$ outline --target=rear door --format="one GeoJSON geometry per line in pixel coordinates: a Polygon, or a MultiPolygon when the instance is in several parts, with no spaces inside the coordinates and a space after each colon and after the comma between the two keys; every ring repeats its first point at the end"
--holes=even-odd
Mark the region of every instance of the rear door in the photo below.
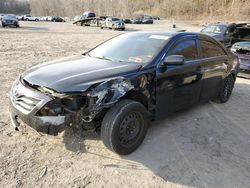
{"type": "Polygon", "coordinates": [[[168,52],[166,52],[166,57],[170,55],[184,55],[186,62],[182,65],[168,65],[166,71],[164,72],[157,70],[156,97],[156,117],[159,118],[174,112],[190,106],[199,101],[199,99],[201,88],[201,83],[202,73],[203,69],[202,64],[199,59],[199,54],[196,37],[191,37],[179,40],[175,43],[172,46],[168,52]]]}
{"type": "Polygon", "coordinates": [[[229,58],[225,50],[216,42],[207,38],[200,38],[199,40],[199,44],[201,52],[201,57],[202,59],[200,60],[203,65],[204,69],[203,70],[203,81],[201,93],[201,98],[200,96],[201,101],[205,101],[209,100],[214,97],[216,97],[218,93],[222,83],[223,78],[230,72],[231,66],[229,58]]]}

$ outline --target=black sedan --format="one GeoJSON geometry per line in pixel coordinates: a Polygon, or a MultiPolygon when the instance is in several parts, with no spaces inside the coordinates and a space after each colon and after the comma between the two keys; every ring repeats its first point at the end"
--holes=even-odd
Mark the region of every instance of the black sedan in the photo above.
{"type": "Polygon", "coordinates": [[[53,16],[51,20],[53,22],[64,22],[66,21],[62,18],[58,16],[53,16]]]}
{"type": "Polygon", "coordinates": [[[202,34],[190,33],[144,32],[135,32],[121,35],[112,39],[81,55],[33,67],[24,73],[17,79],[12,87],[10,96],[11,102],[11,120],[17,131],[19,126],[18,119],[20,119],[38,131],[55,134],[62,131],[67,126],[89,130],[101,129],[101,136],[104,143],[109,149],[121,155],[129,154],[135,150],[142,142],[146,134],[150,121],[165,117],[170,114],[198,103],[211,100],[221,103],[227,102],[231,96],[238,70],[238,62],[236,57],[225,49],[221,44],[211,37],[202,34]]]}
{"type": "Polygon", "coordinates": [[[15,15],[4,15],[2,19],[2,27],[11,26],[19,27],[19,22],[15,15]]]}
{"type": "Polygon", "coordinates": [[[132,25],[133,24],[153,24],[154,23],[153,19],[139,18],[135,18],[137,19],[131,20],[132,25]]]}

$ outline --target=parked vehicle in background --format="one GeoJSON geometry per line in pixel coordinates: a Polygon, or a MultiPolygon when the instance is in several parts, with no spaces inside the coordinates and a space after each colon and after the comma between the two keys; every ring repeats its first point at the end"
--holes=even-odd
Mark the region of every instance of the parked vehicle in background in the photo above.
{"type": "Polygon", "coordinates": [[[145,19],[153,19],[153,17],[148,15],[142,15],[142,17],[140,18],[145,19]]]}
{"type": "Polygon", "coordinates": [[[39,19],[40,18],[36,17],[29,15],[25,15],[24,18],[25,21],[39,21],[39,19]]]}
{"type": "Polygon", "coordinates": [[[51,21],[54,22],[64,22],[66,21],[62,18],[58,16],[52,16],[52,17],[51,21]]]}
{"type": "Polygon", "coordinates": [[[126,155],[136,150],[143,141],[147,132],[149,121],[163,118],[175,112],[212,99],[220,103],[224,103],[228,101],[232,93],[238,69],[238,59],[220,43],[212,37],[198,33],[187,33],[145,32],[132,32],[117,36],[103,43],[81,55],[36,66],[22,74],[13,84],[10,94],[10,114],[11,122],[17,130],[20,125],[19,120],[23,121],[38,131],[56,135],[67,127],[83,130],[92,130],[101,129],[101,137],[105,146],[111,150],[121,155],[126,155]]]}
{"type": "Polygon", "coordinates": [[[47,17],[43,16],[44,17],[40,17],[39,20],[42,21],[47,21],[47,17]]]}
{"type": "Polygon", "coordinates": [[[153,24],[154,23],[153,19],[148,19],[144,18],[143,20],[142,18],[142,24],[153,24]]]}
{"type": "Polygon", "coordinates": [[[248,40],[250,41],[250,24],[244,23],[234,24],[236,23],[222,23],[218,22],[220,23],[211,24],[200,31],[203,33],[209,35],[213,37],[219,41],[227,47],[229,47],[236,42],[248,40]]]}
{"type": "Polygon", "coordinates": [[[0,14],[0,22],[5,14],[1,13],[0,14]]]}
{"type": "Polygon", "coordinates": [[[122,19],[125,24],[132,24],[132,23],[131,19],[125,18],[126,19],[122,19]]]}
{"type": "Polygon", "coordinates": [[[91,18],[96,17],[96,14],[93,12],[87,11],[83,13],[80,18],[81,19],[91,18]]]}
{"type": "Polygon", "coordinates": [[[240,66],[240,70],[238,76],[248,78],[250,78],[250,42],[240,42],[236,43],[232,46],[231,51],[237,55],[239,60],[240,66]]]}
{"type": "Polygon", "coordinates": [[[19,22],[15,15],[4,15],[1,21],[2,23],[2,27],[11,26],[19,27],[19,22]]]}
{"type": "Polygon", "coordinates": [[[24,15],[16,15],[17,19],[20,20],[24,20],[24,15]]]}
{"type": "Polygon", "coordinates": [[[142,24],[142,19],[140,18],[135,18],[137,19],[132,19],[131,22],[133,24],[142,24]]]}
{"type": "Polygon", "coordinates": [[[137,19],[133,19],[131,20],[132,24],[153,24],[154,20],[153,22],[153,19],[141,18],[135,18],[137,19]]]}
{"type": "Polygon", "coordinates": [[[103,21],[100,25],[101,29],[106,28],[112,29],[115,30],[125,30],[125,25],[122,19],[117,18],[113,17],[109,17],[104,20],[106,21],[103,21]]]}
{"type": "Polygon", "coordinates": [[[160,20],[160,17],[156,16],[152,16],[152,19],[156,20],[160,20]]]}
{"type": "Polygon", "coordinates": [[[75,16],[73,20],[73,21],[77,21],[81,19],[79,18],[82,16],[75,16]]]}

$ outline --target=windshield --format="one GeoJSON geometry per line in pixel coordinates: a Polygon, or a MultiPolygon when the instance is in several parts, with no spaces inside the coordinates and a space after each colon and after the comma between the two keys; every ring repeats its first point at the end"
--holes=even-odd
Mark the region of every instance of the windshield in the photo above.
{"type": "Polygon", "coordinates": [[[112,21],[120,21],[120,19],[118,18],[112,18],[112,21]]]}
{"type": "Polygon", "coordinates": [[[5,14],[4,19],[16,19],[16,16],[12,15],[6,15],[5,14]]]}
{"type": "Polygon", "coordinates": [[[209,33],[213,33],[220,34],[225,33],[227,29],[226,26],[220,25],[211,25],[202,30],[202,32],[209,33]]]}
{"type": "Polygon", "coordinates": [[[170,37],[167,35],[162,34],[156,35],[158,34],[141,33],[138,33],[134,34],[124,34],[114,38],[104,43],[92,50],[88,53],[89,56],[113,61],[122,62],[126,62],[139,63],[144,64],[150,62],[153,58],[159,51],[167,41],[170,37]]]}

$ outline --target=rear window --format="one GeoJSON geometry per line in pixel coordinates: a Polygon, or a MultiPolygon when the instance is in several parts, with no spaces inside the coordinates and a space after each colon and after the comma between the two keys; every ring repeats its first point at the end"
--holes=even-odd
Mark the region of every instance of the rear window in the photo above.
{"type": "Polygon", "coordinates": [[[90,13],[89,12],[88,17],[95,17],[95,14],[94,13],[90,13]]]}
{"type": "Polygon", "coordinates": [[[120,19],[118,18],[112,18],[112,21],[120,21],[120,19]]]}
{"type": "Polygon", "coordinates": [[[201,41],[202,57],[204,58],[208,58],[213,57],[226,55],[226,52],[218,45],[212,42],[208,41],[201,41]]]}

